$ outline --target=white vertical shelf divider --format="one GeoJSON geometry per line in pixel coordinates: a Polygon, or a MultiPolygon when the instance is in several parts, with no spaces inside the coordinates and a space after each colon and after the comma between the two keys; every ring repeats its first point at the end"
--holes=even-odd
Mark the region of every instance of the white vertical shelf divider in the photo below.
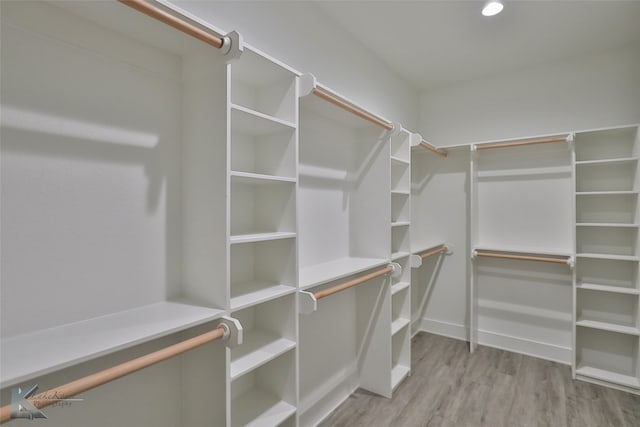
{"type": "Polygon", "coordinates": [[[607,385],[640,395],[640,327],[638,270],[640,261],[638,238],[638,156],[640,134],[638,126],[578,132],[575,150],[575,225],[575,243],[577,263],[574,282],[575,308],[575,321],[574,378],[607,385]]]}
{"type": "MultiPolygon", "coordinates": [[[[469,187],[469,208],[470,206],[469,222],[470,245],[472,252],[478,243],[478,198],[477,169],[478,154],[476,145],[470,145],[470,152],[469,187]]],[[[469,340],[470,352],[473,353],[477,346],[477,318],[476,295],[476,265],[473,251],[469,257],[469,266],[471,270],[469,277],[469,340]]]]}
{"type": "Polygon", "coordinates": [[[241,57],[227,65],[227,78],[230,96],[227,101],[227,231],[228,277],[229,291],[228,308],[245,326],[245,346],[227,350],[227,426],[297,424],[298,391],[297,316],[297,201],[298,113],[297,74],[256,49],[247,46],[241,57]]]}

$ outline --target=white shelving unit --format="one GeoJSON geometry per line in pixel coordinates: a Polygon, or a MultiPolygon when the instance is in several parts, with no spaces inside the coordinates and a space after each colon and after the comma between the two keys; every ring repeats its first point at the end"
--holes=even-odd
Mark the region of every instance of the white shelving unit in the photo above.
{"type": "MultiPolygon", "coordinates": [[[[19,2],[2,5],[2,207],[1,376],[4,397],[11,386],[38,383],[43,391],[178,341],[214,325],[227,309],[226,264],[226,206],[220,201],[226,187],[226,57],[202,43],[117,2],[19,2]]],[[[118,415],[132,424],[164,426],[201,424],[192,406],[211,405],[211,422],[219,426],[225,423],[225,388],[214,379],[224,377],[225,345],[218,342],[150,369],[153,375],[142,372],[82,395],[88,403],[81,411],[51,410],[51,426],[112,425],[118,421],[94,416],[105,401],[130,401],[148,408],[146,421],[138,406],[118,405],[118,415]],[[198,385],[182,390],[175,378],[193,379],[195,371],[208,382],[207,397],[194,395],[198,385]],[[143,387],[154,387],[153,399],[141,396],[143,387]]]]}
{"type": "Polygon", "coordinates": [[[390,291],[391,297],[391,375],[388,396],[390,397],[397,386],[411,373],[411,258],[411,199],[410,195],[411,187],[411,139],[413,134],[403,129],[400,133],[391,137],[390,143],[391,155],[390,159],[391,175],[391,259],[402,267],[402,273],[397,277],[392,278],[390,291]]]}
{"type": "Polygon", "coordinates": [[[638,366],[640,326],[638,309],[640,290],[638,286],[638,265],[640,261],[638,250],[638,139],[640,138],[637,126],[578,133],[576,141],[576,247],[577,259],[576,282],[576,346],[575,377],[637,391],[640,387],[640,370],[638,366]]]}
{"type": "MultiPolygon", "coordinates": [[[[300,99],[300,156],[298,194],[299,256],[299,290],[337,285],[390,262],[391,256],[390,132],[309,93],[300,99]]],[[[318,301],[318,311],[300,317],[300,425],[314,425],[358,387],[383,395],[390,395],[391,347],[390,279],[386,275],[318,301]]]]}
{"type": "Polygon", "coordinates": [[[572,269],[574,237],[572,190],[574,177],[573,166],[573,145],[569,142],[499,147],[482,151],[482,144],[472,145],[470,167],[470,227],[472,264],[470,278],[471,303],[469,308],[471,351],[479,344],[508,349],[568,364],[572,362],[573,338],[573,276],[572,269]],[[474,256],[479,251],[487,251],[506,256],[565,258],[569,260],[568,265],[521,260],[474,256]]]}
{"type": "Polygon", "coordinates": [[[228,138],[228,163],[229,255],[230,291],[229,308],[244,327],[244,345],[228,350],[227,387],[229,395],[227,402],[227,426],[258,426],[297,425],[297,307],[295,293],[297,286],[297,217],[298,105],[296,73],[256,50],[248,49],[226,68],[231,93],[228,104],[229,127],[228,138]]]}

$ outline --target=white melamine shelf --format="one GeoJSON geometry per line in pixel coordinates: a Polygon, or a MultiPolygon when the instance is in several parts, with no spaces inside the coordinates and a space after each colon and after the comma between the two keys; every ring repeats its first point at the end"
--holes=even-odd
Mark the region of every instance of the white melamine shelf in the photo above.
{"type": "Polygon", "coordinates": [[[219,318],[225,313],[221,310],[173,302],[160,302],[141,307],[22,335],[3,339],[1,343],[1,384],[2,388],[16,384],[76,364],[186,329],[219,318]]]}
{"type": "Polygon", "coordinates": [[[410,192],[408,191],[396,190],[392,190],[391,193],[393,195],[398,195],[409,196],[410,194],[410,192]]]}
{"type": "Polygon", "coordinates": [[[640,388],[640,381],[637,377],[631,376],[597,368],[584,364],[580,364],[576,369],[576,374],[587,377],[635,388],[640,388]]]}
{"type": "Polygon", "coordinates": [[[233,380],[270,361],[290,350],[296,347],[295,341],[271,333],[260,330],[252,330],[245,333],[243,345],[231,350],[230,378],[233,380]]]}
{"type": "Polygon", "coordinates": [[[260,303],[291,293],[295,291],[295,287],[272,283],[252,281],[248,282],[236,283],[232,284],[233,292],[236,296],[230,299],[230,309],[236,310],[260,303]]]}
{"type": "Polygon", "coordinates": [[[410,282],[398,282],[400,283],[393,284],[391,287],[391,294],[394,295],[399,292],[403,290],[408,288],[410,286],[410,282]]]}
{"type": "Polygon", "coordinates": [[[581,227],[600,227],[621,228],[639,228],[638,224],[613,223],[577,223],[576,226],[581,227]]]}
{"type": "Polygon", "coordinates": [[[232,112],[233,127],[238,129],[250,135],[263,135],[280,131],[286,129],[296,129],[295,123],[280,119],[276,117],[256,111],[246,107],[235,104],[229,104],[232,112]],[[233,117],[234,113],[238,113],[237,117],[233,117]]]}
{"type": "Polygon", "coordinates": [[[284,182],[287,183],[295,183],[297,179],[290,177],[278,176],[252,173],[236,171],[232,171],[230,175],[234,181],[234,182],[250,184],[267,184],[284,182]]]}
{"type": "Polygon", "coordinates": [[[404,378],[406,378],[410,371],[409,367],[402,365],[397,365],[392,368],[391,377],[391,381],[392,389],[394,389],[401,383],[404,378]]]}
{"type": "Polygon", "coordinates": [[[296,412],[296,408],[290,404],[280,399],[276,395],[257,388],[255,388],[250,391],[240,395],[232,401],[232,412],[231,417],[233,426],[259,427],[268,426],[277,426],[286,420],[296,412]]]}
{"type": "Polygon", "coordinates": [[[396,163],[403,165],[410,165],[410,161],[394,156],[391,156],[391,160],[396,163]]]}
{"type": "Polygon", "coordinates": [[[639,191],[633,190],[618,190],[614,191],[594,191],[578,192],[574,193],[578,196],[582,196],[605,195],[637,195],[639,191]]]}
{"type": "Polygon", "coordinates": [[[575,286],[579,289],[582,289],[599,291],[615,293],[634,295],[640,295],[640,290],[638,289],[626,287],[614,286],[596,284],[588,283],[579,283],[575,286]]]}
{"type": "Polygon", "coordinates": [[[392,227],[396,227],[409,226],[410,224],[410,222],[408,221],[398,221],[396,222],[392,222],[391,225],[392,227]]]}
{"type": "Polygon", "coordinates": [[[254,233],[248,234],[234,235],[230,236],[230,244],[246,243],[253,242],[293,238],[297,237],[295,232],[268,232],[266,233],[254,233]]]}
{"type": "Polygon", "coordinates": [[[391,260],[395,260],[394,261],[408,256],[412,254],[409,252],[403,251],[399,251],[391,254],[391,260]]]}
{"type": "Polygon", "coordinates": [[[606,254],[590,253],[579,253],[575,255],[580,258],[603,259],[613,260],[630,261],[640,261],[640,257],[625,255],[606,254]]]}
{"type": "Polygon", "coordinates": [[[394,335],[400,331],[410,323],[410,320],[402,317],[399,317],[392,322],[391,327],[391,331],[392,335],[394,335]]]}
{"type": "Polygon", "coordinates": [[[318,285],[326,283],[374,268],[388,263],[388,259],[368,258],[341,258],[341,259],[314,265],[300,269],[300,289],[306,289],[318,285]]]}
{"type": "Polygon", "coordinates": [[[607,331],[620,333],[629,335],[640,336],[640,330],[637,328],[632,326],[628,326],[605,322],[590,320],[579,320],[575,323],[578,326],[607,331]]]}
{"type": "Polygon", "coordinates": [[[576,161],[576,165],[606,164],[621,163],[637,162],[639,157],[626,157],[624,158],[604,159],[592,160],[580,161],[576,161]]]}

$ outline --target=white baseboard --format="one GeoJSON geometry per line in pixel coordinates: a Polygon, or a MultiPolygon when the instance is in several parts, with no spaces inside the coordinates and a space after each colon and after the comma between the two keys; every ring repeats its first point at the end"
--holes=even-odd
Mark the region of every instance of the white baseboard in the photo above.
{"type": "Polygon", "coordinates": [[[515,337],[493,332],[478,330],[478,343],[481,345],[514,352],[567,365],[571,365],[572,351],[570,347],[566,347],[545,343],[535,341],[523,338],[515,337]]]}
{"type": "MultiPolygon", "coordinates": [[[[571,348],[545,343],[535,341],[524,338],[510,336],[488,331],[478,330],[478,344],[486,346],[509,351],[556,362],[567,365],[571,365],[572,353],[571,348]]],[[[468,328],[464,325],[456,324],[427,318],[423,318],[416,321],[419,322],[417,331],[423,331],[460,340],[468,341],[469,337],[468,328]]]]}
{"type": "Polygon", "coordinates": [[[417,319],[418,325],[417,332],[423,331],[435,334],[465,341],[469,341],[468,334],[468,329],[466,326],[443,321],[425,318],[417,319]]]}

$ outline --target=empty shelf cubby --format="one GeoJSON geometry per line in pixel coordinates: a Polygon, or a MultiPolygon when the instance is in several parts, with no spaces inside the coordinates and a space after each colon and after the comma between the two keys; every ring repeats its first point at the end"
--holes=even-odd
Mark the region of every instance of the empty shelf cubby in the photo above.
{"type": "Polygon", "coordinates": [[[637,155],[637,151],[635,147],[635,142],[637,135],[637,127],[628,127],[623,128],[586,132],[581,132],[576,135],[576,162],[609,159],[629,158],[637,155]]]}
{"type": "Polygon", "coordinates": [[[297,115],[296,78],[292,72],[260,55],[250,50],[243,52],[242,61],[235,61],[229,65],[231,72],[231,101],[233,105],[241,106],[273,118],[291,123],[295,123],[297,115]]]}
{"type": "Polygon", "coordinates": [[[638,296],[606,292],[589,289],[579,289],[577,294],[576,309],[577,324],[581,326],[635,335],[640,334],[638,327],[638,296]]]}
{"type": "Polygon", "coordinates": [[[637,244],[638,232],[637,228],[586,227],[581,227],[577,229],[576,238],[576,242],[577,252],[583,254],[608,255],[637,256],[637,244]]]}
{"type": "Polygon", "coordinates": [[[295,178],[296,174],[296,157],[295,128],[290,125],[268,119],[241,108],[231,108],[231,126],[230,130],[231,148],[231,170],[250,173],[295,178]]]}
{"type": "Polygon", "coordinates": [[[638,286],[638,262],[634,261],[603,259],[579,258],[577,262],[576,271],[576,281],[579,288],[599,290],[614,292],[634,294],[640,293],[638,286]]]}
{"type": "Polygon", "coordinates": [[[598,223],[625,224],[637,224],[637,208],[638,200],[637,193],[627,193],[625,194],[594,194],[578,195],[576,202],[576,222],[579,224],[598,223]]]}
{"type": "Polygon", "coordinates": [[[231,274],[230,305],[231,309],[238,309],[277,296],[285,294],[294,289],[296,284],[295,269],[296,262],[295,239],[276,240],[235,244],[231,246],[230,254],[231,274]]]}

